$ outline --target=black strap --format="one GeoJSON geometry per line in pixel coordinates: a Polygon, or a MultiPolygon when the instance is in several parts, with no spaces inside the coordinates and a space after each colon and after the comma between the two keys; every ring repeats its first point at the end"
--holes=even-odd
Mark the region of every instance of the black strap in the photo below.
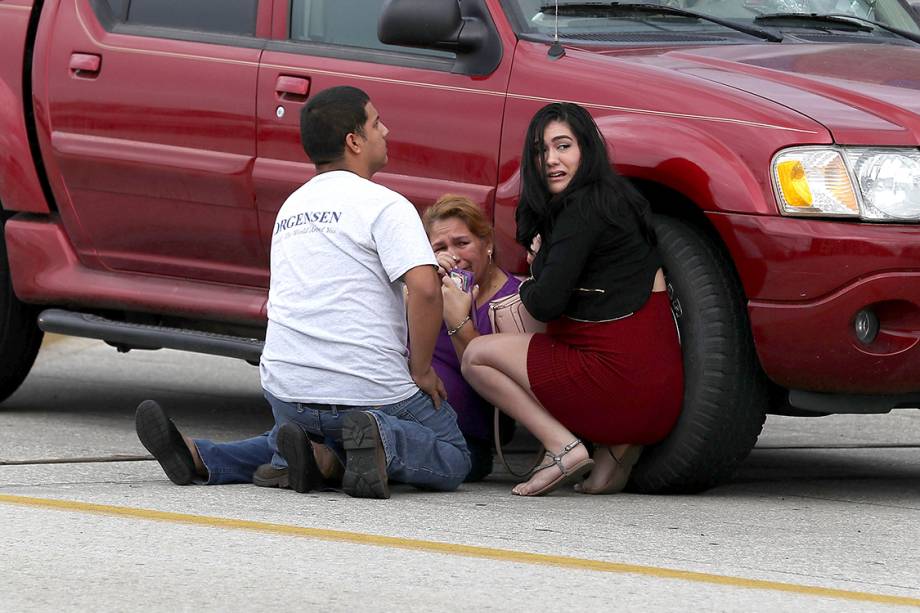
{"type": "Polygon", "coordinates": [[[523,473],[519,473],[513,470],[505,458],[503,453],[500,432],[500,411],[496,408],[494,414],[494,433],[496,453],[499,459],[511,475],[515,477],[522,478],[529,477],[540,464],[545,454],[545,448],[541,447],[532,466],[523,473]]]}

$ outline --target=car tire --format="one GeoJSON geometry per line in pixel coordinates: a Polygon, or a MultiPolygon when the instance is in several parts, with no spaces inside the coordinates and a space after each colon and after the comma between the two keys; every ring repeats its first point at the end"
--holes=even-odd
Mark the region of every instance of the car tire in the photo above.
{"type": "Polygon", "coordinates": [[[764,422],[767,402],[767,384],[754,348],[742,290],[727,256],[703,231],[684,221],[658,215],[655,222],[660,252],[668,281],[668,287],[681,338],[685,382],[683,407],[677,423],[666,439],[645,449],[631,476],[630,490],[645,493],[670,494],[699,492],[728,479],[755,444],[764,422]]]}
{"type": "Polygon", "coordinates": [[[2,225],[0,225],[0,403],[16,391],[25,379],[33,365],[44,335],[37,325],[37,309],[19,301],[13,292],[2,225]]]}

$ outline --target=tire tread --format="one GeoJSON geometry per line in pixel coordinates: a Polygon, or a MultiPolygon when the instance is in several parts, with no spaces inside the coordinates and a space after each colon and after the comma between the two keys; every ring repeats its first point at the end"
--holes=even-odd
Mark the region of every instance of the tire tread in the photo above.
{"type": "Polygon", "coordinates": [[[633,471],[630,487],[633,491],[664,494],[695,493],[727,480],[754,446],[764,424],[766,404],[766,381],[758,362],[749,328],[742,291],[727,257],[704,233],[684,221],[659,216],[656,220],[660,251],[683,311],[680,321],[685,370],[685,404],[677,425],[664,441],[647,449],[633,471]]]}
{"type": "Polygon", "coordinates": [[[34,363],[44,335],[37,325],[37,309],[18,300],[13,291],[3,231],[4,224],[0,223],[0,402],[4,401],[16,391],[25,379],[34,363]]]}

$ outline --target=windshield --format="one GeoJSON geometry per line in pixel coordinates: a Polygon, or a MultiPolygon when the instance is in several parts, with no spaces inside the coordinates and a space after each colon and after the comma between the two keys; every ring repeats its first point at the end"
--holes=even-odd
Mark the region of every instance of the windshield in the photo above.
{"type": "Polygon", "coordinates": [[[528,38],[553,38],[558,28],[558,38],[568,41],[606,43],[681,41],[757,41],[757,31],[817,41],[832,35],[837,43],[844,37],[853,37],[854,41],[913,43],[890,30],[897,30],[920,36],[920,0],[656,0],[609,2],[596,1],[558,0],[558,19],[555,0],[503,0],[521,35],[528,38]],[[833,15],[841,18],[836,20],[762,18],[778,14],[807,16],[833,15]],[[852,27],[859,22],[864,27],[852,27]]]}

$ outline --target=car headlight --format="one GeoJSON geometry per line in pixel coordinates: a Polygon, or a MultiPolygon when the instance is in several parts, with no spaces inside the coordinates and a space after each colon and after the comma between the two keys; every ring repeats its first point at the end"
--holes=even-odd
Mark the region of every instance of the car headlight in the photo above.
{"type": "Polygon", "coordinates": [[[772,171],[775,192],[783,214],[797,216],[835,216],[856,217],[871,221],[920,221],[920,150],[911,149],[846,147],[801,147],[782,151],[773,158],[772,171]]]}
{"type": "Polygon", "coordinates": [[[864,218],[880,220],[920,220],[920,151],[914,150],[893,151],[884,149],[856,148],[845,148],[844,152],[859,186],[863,202],[862,214],[864,218]]]}

